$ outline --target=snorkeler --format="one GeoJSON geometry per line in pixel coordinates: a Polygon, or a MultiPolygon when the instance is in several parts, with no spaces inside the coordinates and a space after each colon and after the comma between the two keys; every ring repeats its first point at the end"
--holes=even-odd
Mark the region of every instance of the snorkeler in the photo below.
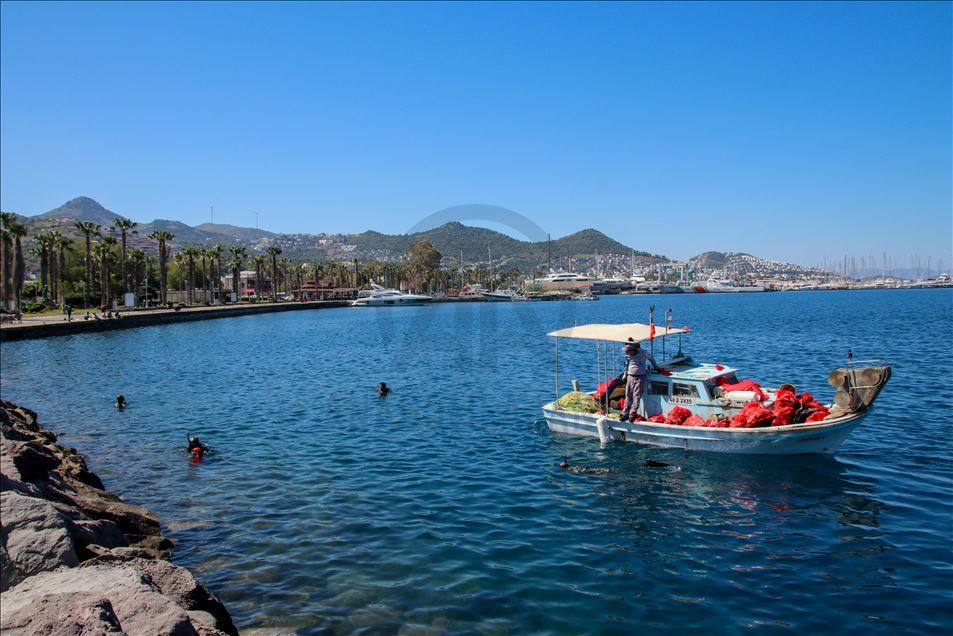
{"type": "Polygon", "coordinates": [[[114,405],[118,410],[123,410],[128,404],[124,396],[120,394],[117,397],[114,405]]]}
{"type": "Polygon", "coordinates": [[[208,446],[202,443],[197,436],[188,436],[188,445],[187,450],[193,458],[202,458],[209,450],[208,446]]]}
{"type": "Polygon", "coordinates": [[[377,392],[380,397],[385,397],[391,392],[391,388],[385,383],[381,382],[378,387],[377,392]]]}

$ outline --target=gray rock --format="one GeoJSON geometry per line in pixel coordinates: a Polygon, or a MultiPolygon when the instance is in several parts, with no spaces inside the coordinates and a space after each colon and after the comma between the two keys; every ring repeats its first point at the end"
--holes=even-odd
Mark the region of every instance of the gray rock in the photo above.
{"type": "Polygon", "coordinates": [[[4,591],[29,576],[65,565],[74,566],[79,563],[67,525],[67,520],[49,503],[41,499],[25,496],[13,491],[5,491],[0,494],[0,518],[2,522],[0,529],[0,549],[3,553],[0,575],[0,591],[4,591]]]}
{"type": "Polygon", "coordinates": [[[106,519],[90,520],[81,519],[68,522],[68,525],[76,545],[84,548],[90,545],[97,545],[106,548],[114,548],[127,547],[129,543],[117,524],[106,519]]]}
{"type": "Polygon", "coordinates": [[[166,561],[116,556],[118,549],[114,549],[111,556],[102,556],[82,564],[81,569],[106,565],[119,565],[131,567],[144,576],[163,594],[187,610],[198,611],[213,617],[212,627],[225,633],[237,636],[238,632],[228,612],[220,600],[195,578],[189,570],[172,564],[166,561]]]}
{"type": "Polygon", "coordinates": [[[2,623],[3,634],[11,636],[90,636],[104,634],[124,634],[110,602],[96,592],[66,594],[50,594],[38,598],[35,603],[21,608],[4,616],[2,623]]]}
{"type": "Polygon", "coordinates": [[[63,568],[53,572],[44,572],[31,577],[4,593],[3,602],[0,606],[0,629],[6,633],[8,623],[12,625],[27,613],[38,614],[41,608],[50,603],[49,596],[60,595],[78,596],[88,606],[91,594],[109,602],[121,628],[125,633],[160,636],[193,636],[197,634],[184,609],[158,592],[155,586],[133,568],[126,566],[99,565],[79,568],[63,568]]]}

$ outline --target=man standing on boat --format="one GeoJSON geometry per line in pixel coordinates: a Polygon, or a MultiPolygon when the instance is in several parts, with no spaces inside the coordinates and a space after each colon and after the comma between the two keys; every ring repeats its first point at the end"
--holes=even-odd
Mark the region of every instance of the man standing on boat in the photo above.
{"type": "Polygon", "coordinates": [[[640,344],[630,338],[624,349],[626,355],[623,373],[626,379],[625,405],[621,417],[622,421],[629,420],[633,422],[638,414],[638,406],[643,394],[645,385],[645,379],[648,369],[649,362],[653,370],[658,371],[658,366],[653,356],[649,353],[641,349],[640,344]]]}

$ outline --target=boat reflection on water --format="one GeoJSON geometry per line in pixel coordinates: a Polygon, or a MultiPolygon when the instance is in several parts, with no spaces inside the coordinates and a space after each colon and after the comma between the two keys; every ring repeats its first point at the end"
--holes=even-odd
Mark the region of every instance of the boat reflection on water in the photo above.
{"type": "MultiPolygon", "coordinates": [[[[608,550],[616,552],[628,571],[653,577],[657,596],[662,589],[690,596],[705,604],[718,604],[734,589],[760,590],[768,576],[775,587],[786,588],[789,599],[807,596],[804,580],[821,580],[849,591],[896,585],[885,561],[895,549],[880,528],[878,519],[886,504],[872,497],[877,480],[858,476],[856,467],[830,456],[796,457],[733,456],[645,449],[629,445],[606,447],[596,459],[581,447],[568,457],[570,465],[604,469],[576,473],[570,478],[573,497],[587,499],[593,518],[622,535],[608,550]],[[649,459],[670,465],[662,468],[646,468],[649,459]]],[[[557,467],[569,448],[557,443],[550,451],[557,467]]]]}

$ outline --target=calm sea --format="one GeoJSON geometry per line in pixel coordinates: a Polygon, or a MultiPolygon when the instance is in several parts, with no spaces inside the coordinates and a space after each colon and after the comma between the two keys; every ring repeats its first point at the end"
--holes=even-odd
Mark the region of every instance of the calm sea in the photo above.
{"type": "MultiPolygon", "coordinates": [[[[503,634],[678,633],[949,633],[953,628],[953,348],[953,295],[950,290],[613,297],[594,302],[441,305],[428,307],[302,311],[2,344],[2,397],[38,410],[42,423],[89,457],[91,467],[122,497],[156,510],[177,546],[173,561],[194,569],[226,603],[241,629],[276,627],[299,633],[503,634]],[[551,434],[541,420],[539,406],[553,397],[553,344],[546,332],[576,322],[646,322],[650,303],[696,330],[682,345],[696,360],[731,364],[769,386],[788,381],[829,401],[826,373],[842,363],[849,347],[857,358],[886,358],[895,373],[872,413],[833,457],[756,458],[686,453],[551,434]],[[197,434],[214,449],[210,458],[194,466],[183,452],[187,434],[197,434]],[[564,455],[572,464],[614,469],[607,475],[566,473],[556,466],[564,455]],[[120,392],[132,406],[122,414],[110,406],[120,392]],[[374,395],[380,380],[395,388],[386,400],[374,395]],[[642,469],[650,457],[679,468],[642,469]]],[[[567,390],[573,377],[589,389],[596,380],[593,343],[560,344],[560,379],[567,390]]]]}

